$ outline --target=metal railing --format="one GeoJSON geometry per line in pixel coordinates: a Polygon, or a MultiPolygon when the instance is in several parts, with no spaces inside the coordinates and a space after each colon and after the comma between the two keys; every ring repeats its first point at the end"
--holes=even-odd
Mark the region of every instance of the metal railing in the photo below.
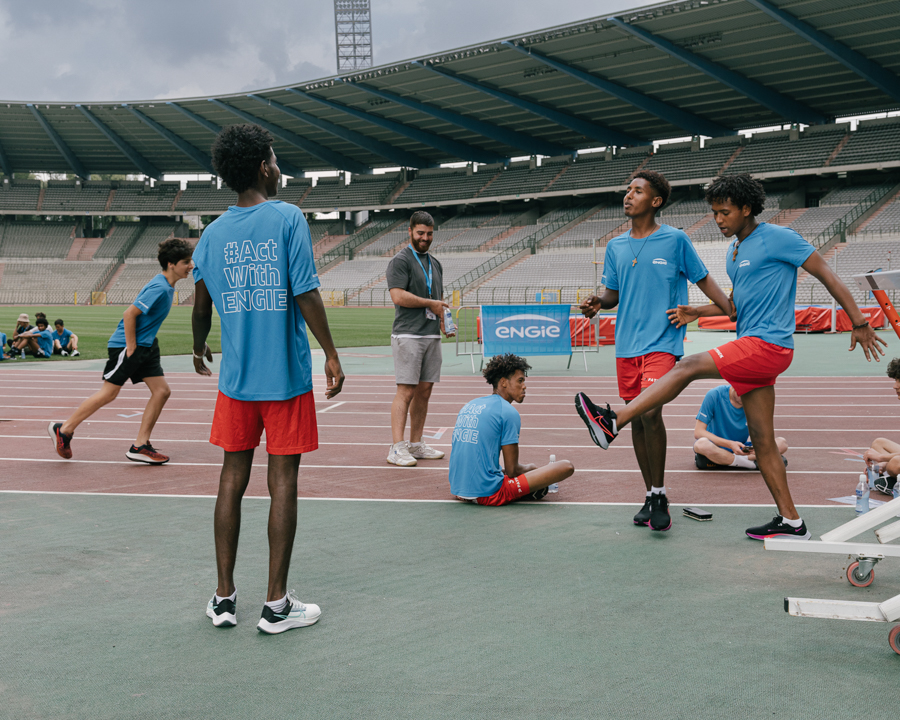
{"type": "Polygon", "coordinates": [[[342,258],[350,258],[355,249],[398,222],[391,220],[375,220],[370,225],[360,232],[352,234],[322,255],[316,262],[317,269],[342,258]]]}
{"type": "Polygon", "coordinates": [[[814,247],[820,248],[836,236],[840,236],[842,242],[846,240],[846,228],[851,225],[873,206],[887,195],[894,186],[890,184],[885,184],[877,188],[870,193],[858,204],[852,207],[844,216],[833,222],[810,241],[814,247]]]}

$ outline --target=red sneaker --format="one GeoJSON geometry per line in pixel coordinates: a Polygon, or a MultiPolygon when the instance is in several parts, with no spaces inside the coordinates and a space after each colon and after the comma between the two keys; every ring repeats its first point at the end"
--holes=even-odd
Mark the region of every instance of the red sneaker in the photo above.
{"type": "Polygon", "coordinates": [[[160,465],[170,461],[169,457],[157,451],[148,443],[139,447],[132,445],[130,449],[126,454],[127,459],[137,462],[141,462],[152,465],[160,465]]]}
{"type": "Polygon", "coordinates": [[[72,459],[72,454],[70,443],[73,436],[61,432],[62,423],[56,422],[51,422],[48,428],[49,436],[54,439],[57,453],[65,459],[72,459]]]}

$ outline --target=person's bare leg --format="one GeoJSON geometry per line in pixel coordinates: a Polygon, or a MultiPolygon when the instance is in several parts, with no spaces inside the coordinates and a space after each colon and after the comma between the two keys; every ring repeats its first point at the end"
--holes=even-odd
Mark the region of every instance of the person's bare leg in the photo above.
{"type": "Polygon", "coordinates": [[[636,457],[644,480],[647,492],[653,487],[663,487],[667,442],[666,431],[662,416],[662,407],[657,407],[632,420],[632,434],[636,457]],[[640,425],[640,431],[636,430],[640,425]]]}
{"type": "Polygon", "coordinates": [[[254,450],[236,452],[225,452],[214,515],[214,529],[218,585],[216,592],[219,597],[229,597],[235,590],[233,575],[237,553],[241,519],[241,501],[249,481],[254,450]]]}
{"type": "Polygon", "coordinates": [[[685,357],[670,370],[639,395],[636,399],[622,409],[616,411],[617,417],[616,422],[617,428],[622,428],[635,418],[644,414],[673,400],[693,381],[699,379],[722,379],[711,356],[704,352],[685,357]]]}
{"type": "Polygon", "coordinates": [[[756,461],[781,516],[794,521],[799,517],[788,487],[785,467],[775,440],[774,425],[775,390],[773,385],[753,390],[743,395],[742,399],[753,447],[757,457],[756,461]]]}
{"type": "Polygon", "coordinates": [[[418,385],[401,384],[397,384],[397,391],[391,407],[391,416],[392,444],[396,444],[404,439],[407,417],[411,402],[416,389],[418,385]]]}
{"type": "Polygon", "coordinates": [[[101,389],[82,402],[76,410],[68,419],[64,421],[60,429],[64,434],[73,435],[76,428],[85,420],[101,408],[114,400],[120,392],[121,387],[105,381],[101,389]]]}
{"type": "Polygon", "coordinates": [[[428,406],[433,387],[433,383],[427,382],[420,382],[416,387],[409,407],[410,423],[410,443],[416,443],[421,442],[428,410],[428,406]]]}
{"type": "Polygon", "coordinates": [[[532,492],[545,488],[554,483],[558,483],[574,474],[574,466],[569,460],[558,460],[544,466],[530,470],[525,473],[525,477],[529,487],[529,491],[532,492]]]}
{"type": "Polygon", "coordinates": [[[171,395],[171,389],[163,376],[143,378],[151,393],[151,396],[145,408],[135,446],[139,447],[149,443],[152,431],[164,406],[171,395]]]}
{"type": "Polygon", "coordinates": [[[269,550],[270,554],[267,602],[281,600],[287,593],[287,581],[297,521],[297,478],[302,455],[268,455],[268,487],[271,500],[268,527],[269,550]]]}
{"type": "MultiPolygon", "coordinates": [[[[717,446],[708,439],[704,437],[697,440],[694,444],[693,448],[694,452],[706,458],[712,462],[719,465],[728,466],[733,462],[734,456],[731,452],[717,446]]],[[[755,459],[752,455],[748,458],[755,459]]]]}

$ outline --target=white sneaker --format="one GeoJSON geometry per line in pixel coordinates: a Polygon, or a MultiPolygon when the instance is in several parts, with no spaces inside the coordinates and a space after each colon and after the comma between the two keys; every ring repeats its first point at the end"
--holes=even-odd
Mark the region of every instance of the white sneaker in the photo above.
{"type": "Polygon", "coordinates": [[[63,350],[62,350],[60,354],[64,357],[66,357],[70,354],[67,351],[63,350]]]}
{"type": "Polygon", "coordinates": [[[298,600],[292,590],[287,594],[285,606],[277,612],[267,605],[264,606],[257,628],[261,632],[268,634],[278,634],[294,628],[306,627],[317,622],[321,614],[320,606],[313,604],[306,604],[298,600]]]}
{"type": "Polygon", "coordinates": [[[408,441],[401,441],[391,446],[387,461],[388,463],[403,467],[408,467],[417,465],[417,460],[410,454],[408,441]]]}
{"type": "Polygon", "coordinates": [[[440,459],[444,457],[445,453],[430,447],[423,441],[419,443],[409,443],[409,453],[413,458],[422,459],[440,459]]]}
{"type": "Polygon", "coordinates": [[[71,352],[71,357],[76,357],[80,356],[80,352],[77,350],[75,350],[71,352]]]}

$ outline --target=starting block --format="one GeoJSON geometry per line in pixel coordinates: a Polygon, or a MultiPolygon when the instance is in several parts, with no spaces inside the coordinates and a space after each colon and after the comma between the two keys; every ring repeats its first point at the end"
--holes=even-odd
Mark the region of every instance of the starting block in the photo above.
{"type": "MultiPolygon", "coordinates": [[[[856,518],[821,536],[821,541],[802,541],[790,539],[769,538],[764,541],[764,549],[779,551],[855,555],[857,559],[847,567],[847,579],[854,587],[867,587],[874,582],[874,566],[885,557],[900,557],[900,546],[885,544],[900,537],[900,521],[894,521],[874,532],[879,544],[863,542],[849,542],[853,538],[900,516],[900,498],[897,498],[856,518]]],[[[784,608],[791,616],[881,622],[894,622],[900,620],[900,594],[881,603],[785,597],[784,608]]],[[[889,631],[889,646],[900,655],[900,624],[889,631]]]]}
{"type": "Polygon", "coordinates": [[[886,291],[900,289],[900,271],[887,271],[885,272],[876,272],[853,276],[853,279],[861,290],[865,292],[871,292],[881,307],[896,334],[900,337],[900,317],[887,295],[886,291]]]}

